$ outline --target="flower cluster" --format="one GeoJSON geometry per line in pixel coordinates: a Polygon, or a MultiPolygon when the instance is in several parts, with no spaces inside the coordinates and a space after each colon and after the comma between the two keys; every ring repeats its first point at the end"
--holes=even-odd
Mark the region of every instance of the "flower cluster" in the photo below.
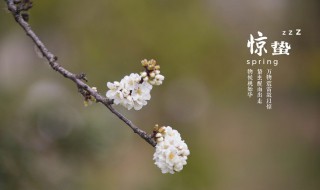
{"type": "Polygon", "coordinates": [[[169,173],[173,174],[173,173],[181,171],[183,168],[183,166],[187,164],[186,159],[187,161],[187,157],[190,153],[190,152],[186,143],[182,140],[180,135],[178,131],[173,129],[169,126],[165,127],[165,126],[159,128],[157,124],[154,132],[157,143],[155,152],[153,156],[153,160],[154,160],[156,165],[161,169],[162,173],[169,173]]]}
{"type": "Polygon", "coordinates": [[[161,85],[164,79],[164,76],[160,74],[160,65],[157,65],[155,60],[151,59],[153,60],[148,61],[145,59],[141,61],[142,65],[145,69],[147,71],[145,71],[141,73],[141,77],[142,77],[144,81],[148,81],[150,84],[155,85],[161,85]]]}
{"type": "Polygon", "coordinates": [[[132,73],[128,76],[125,76],[120,82],[116,81],[112,83],[110,82],[107,83],[107,87],[111,90],[107,90],[106,97],[114,101],[114,104],[118,105],[119,104],[125,107],[129,110],[133,108],[136,110],[140,110],[144,106],[148,103],[147,102],[151,97],[150,93],[153,86],[151,85],[160,85],[164,79],[164,75],[160,75],[160,66],[156,64],[155,60],[146,61],[146,60],[141,61],[142,65],[145,69],[145,71],[140,73],[140,75],[136,73],[132,73]]]}

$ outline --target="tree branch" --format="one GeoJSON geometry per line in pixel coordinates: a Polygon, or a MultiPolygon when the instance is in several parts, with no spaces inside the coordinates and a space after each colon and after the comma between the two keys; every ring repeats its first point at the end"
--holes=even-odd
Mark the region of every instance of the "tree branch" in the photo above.
{"type": "Polygon", "coordinates": [[[60,65],[57,61],[57,57],[48,50],[44,44],[34,32],[28,22],[24,20],[23,15],[22,17],[21,11],[17,6],[14,0],[5,0],[7,4],[9,10],[12,14],[17,22],[23,29],[26,33],[32,40],[37,47],[38,47],[40,51],[47,60],[51,68],[72,81],[76,84],[78,88],[84,90],[96,99],[96,102],[99,102],[106,106],[109,110],[125,123],[136,133],[147,142],[155,148],[156,143],[153,139],[151,135],[148,134],[135,125],[128,119],[112,107],[112,100],[110,100],[101,95],[86,84],[83,80],[84,79],[83,75],[79,76],[69,71],[60,65]]]}

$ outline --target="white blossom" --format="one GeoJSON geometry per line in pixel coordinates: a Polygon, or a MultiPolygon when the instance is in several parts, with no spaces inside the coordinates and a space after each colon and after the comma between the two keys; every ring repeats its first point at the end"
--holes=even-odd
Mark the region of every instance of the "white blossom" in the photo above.
{"type": "Polygon", "coordinates": [[[155,85],[161,85],[163,83],[164,77],[165,76],[161,75],[159,70],[155,70],[158,72],[152,72],[150,75],[151,79],[149,81],[150,84],[155,85]]]}
{"type": "Polygon", "coordinates": [[[153,85],[162,85],[164,78],[164,76],[160,74],[160,66],[152,59],[148,61],[147,59],[141,61],[143,67],[144,67],[145,71],[141,72],[140,71],[140,75],[136,73],[132,73],[128,76],[125,76],[120,82],[116,81],[112,83],[110,82],[107,83],[107,86],[109,89],[106,94],[106,97],[112,100],[115,105],[121,105],[125,107],[129,110],[133,108],[136,110],[140,110],[143,106],[147,105],[147,101],[151,99],[150,93],[153,85]]]}
{"type": "Polygon", "coordinates": [[[160,131],[155,135],[157,143],[155,152],[153,156],[153,160],[154,160],[156,165],[161,169],[162,173],[169,173],[173,174],[173,173],[181,171],[183,168],[183,166],[187,164],[186,159],[187,161],[187,157],[190,153],[190,152],[186,143],[182,140],[180,135],[178,131],[173,129],[169,126],[165,127],[162,127],[161,132],[160,131]]]}
{"type": "Polygon", "coordinates": [[[140,110],[143,106],[147,104],[147,100],[150,100],[151,97],[150,92],[153,86],[146,82],[141,81],[141,77],[140,75],[135,73],[131,73],[129,76],[125,76],[120,82],[115,81],[114,83],[109,82],[108,81],[107,86],[110,90],[108,90],[106,94],[107,98],[114,100],[114,104],[118,105],[119,104],[125,107],[129,110],[133,108],[136,110],[140,110]]]}

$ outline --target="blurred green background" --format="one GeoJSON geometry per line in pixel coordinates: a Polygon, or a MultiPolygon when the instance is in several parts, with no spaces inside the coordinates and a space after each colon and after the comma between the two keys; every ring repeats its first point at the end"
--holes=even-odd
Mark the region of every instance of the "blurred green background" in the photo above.
{"type": "MultiPolygon", "coordinates": [[[[191,151],[187,164],[182,172],[173,175],[161,173],[152,160],[153,148],[136,135],[122,122],[100,104],[84,107],[82,99],[73,83],[62,77],[49,68],[45,61],[36,55],[33,44],[8,12],[4,0],[0,2],[0,190],[74,190],[89,190],[122,189],[138,190],[159,189],[186,190],[190,189],[245,190],[320,190],[320,100],[320,36],[320,2],[316,0],[256,0],[230,1],[216,0],[149,0],[127,1],[123,0],[75,1],[68,0],[34,1],[34,6],[30,11],[30,23],[35,31],[53,53],[59,57],[59,63],[74,73],[86,72],[90,85],[98,87],[99,92],[105,94],[107,81],[120,80],[124,75],[141,71],[140,60],[154,58],[161,66],[161,71],[166,77],[163,85],[153,89],[151,101],[140,111],[128,111],[119,106],[115,107],[144,130],[151,132],[154,124],[169,125],[178,130],[186,141],[191,151]],[[268,37],[268,44],[276,40],[289,42],[292,48],[289,56],[278,56],[279,65],[273,68],[273,109],[268,111],[264,105],[257,105],[256,100],[247,98],[246,59],[258,59],[249,53],[246,44],[250,34],[257,36],[258,30],[268,37]],[[302,36],[282,36],[282,30],[302,28],[302,36]]],[[[267,58],[274,59],[269,52],[267,58]]]]}

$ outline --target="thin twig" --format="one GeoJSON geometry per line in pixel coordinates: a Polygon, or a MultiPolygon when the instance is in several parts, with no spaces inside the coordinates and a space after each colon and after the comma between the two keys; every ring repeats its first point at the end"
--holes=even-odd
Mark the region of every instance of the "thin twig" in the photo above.
{"type": "Polygon", "coordinates": [[[79,76],[69,71],[60,65],[57,61],[57,57],[48,50],[44,44],[34,32],[28,22],[26,22],[14,2],[14,0],[5,0],[7,4],[9,10],[12,14],[19,25],[23,28],[26,33],[32,40],[39,49],[43,55],[47,60],[52,69],[56,71],[65,77],[73,81],[77,86],[79,88],[88,92],[92,96],[96,99],[96,102],[99,102],[106,106],[109,110],[125,123],[137,134],[155,148],[156,143],[153,139],[151,135],[148,134],[135,125],[128,119],[112,107],[112,101],[104,97],[94,90],[83,81],[83,77],[79,77],[79,76]]]}

